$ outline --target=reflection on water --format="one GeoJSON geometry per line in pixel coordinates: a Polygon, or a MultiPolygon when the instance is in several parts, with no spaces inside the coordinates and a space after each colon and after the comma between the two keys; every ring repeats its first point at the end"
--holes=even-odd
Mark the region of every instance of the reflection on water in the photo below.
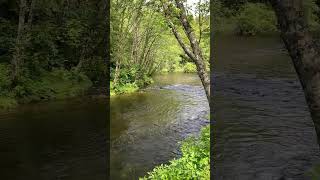
{"type": "Polygon", "coordinates": [[[166,163],[171,159],[179,156],[178,146],[178,142],[182,140],[189,135],[198,133],[201,127],[209,123],[205,118],[209,110],[208,104],[203,90],[201,86],[201,83],[196,74],[191,74],[171,73],[173,74],[161,75],[154,77],[155,81],[154,85],[140,92],[136,93],[118,96],[111,98],[111,169],[111,179],[136,179],[140,176],[144,176],[146,172],[153,169],[153,167],[162,163],[166,163]]]}
{"type": "Polygon", "coordinates": [[[25,105],[9,112],[0,112],[0,179],[5,180],[47,180],[51,179],[62,180],[99,180],[106,179],[106,122],[107,114],[106,99],[96,99],[83,98],[79,99],[25,105]]]}
{"type": "Polygon", "coordinates": [[[218,37],[216,41],[215,77],[214,102],[215,112],[214,139],[215,179],[264,180],[292,179],[296,180],[309,179],[306,173],[319,159],[319,150],[312,121],[309,114],[303,93],[289,58],[279,39],[270,37],[262,38],[218,37]]]}

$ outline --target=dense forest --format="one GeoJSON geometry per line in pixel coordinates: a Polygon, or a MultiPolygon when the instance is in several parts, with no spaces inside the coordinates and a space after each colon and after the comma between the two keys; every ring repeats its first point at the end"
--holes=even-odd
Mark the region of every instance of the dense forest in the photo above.
{"type": "MultiPolygon", "coordinates": [[[[162,6],[163,1],[147,1],[143,0],[133,1],[119,1],[113,0],[111,3],[111,89],[111,95],[126,93],[135,91],[152,83],[152,75],[157,73],[178,72],[182,72],[189,73],[196,72],[196,66],[193,61],[183,50],[168,24],[172,23],[177,26],[176,30],[181,34],[181,39],[184,43],[190,41],[184,31],[183,26],[179,24],[179,19],[173,18],[171,13],[166,15],[162,6]]],[[[206,60],[206,66],[209,66],[209,10],[207,1],[199,2],[193,10],[191,7],[186,7],[188,19],[195,33],[204,55],[203,55],[206,60]]]]}
{"type": "Polygon", "coordinates": [[[63,98],[79,95],[85,93],[92,85],[102,86],[106,84],[105,81],[107,69],[105,57],[106,57],[106,23],[107,18],[106,7],[106,1],[102,0],[87,1],[69,0],[56,0],[52,1],[42,0],[24,0],[16,1],[2,0],[0,3],[0,109],[12,107],[18,104],[36,101],[63,98]]]}

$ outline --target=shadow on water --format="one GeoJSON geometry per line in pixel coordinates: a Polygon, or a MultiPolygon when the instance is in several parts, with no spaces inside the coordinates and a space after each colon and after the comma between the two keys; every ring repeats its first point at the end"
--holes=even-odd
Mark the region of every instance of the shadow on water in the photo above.
{"type": "Polygon", "coordinates": [[[214,152],[215,176],[216,180],[224,179],[233,180],[268,180],[289,179],[295,180],[310,179],[306,174],[319,160],[319,150],[313,125],[304,97],[303,92],[290,60],[279,39],[271,37],[259,38],[225,37],[218,37],[216,41],[215,76],[214,102],[215,122],[214,129],[215,143],[213,148],[214,152]]]}
{"type": "Polygon", "coordinates": [[[178,150],[178,143],[191,134],[198,134],[202,126],[206,125],[210,122],[205,118],[209,110],[205,95],[198,78],[196,74],[191,74],[171,73],[173,74],[161,75],[154,77],[155,81],[154,85],[140,92],[136,93],[118,96],[111,98],[111,175],[111,179],[134,179],[146,175],[146,172],[151,170],[157,165],[168,162],[171,158],[179,157],[180,153],[178,150]]]}
{"type": "Polygon", "coordinates": [[[100,99],[82,98],[63,101],[41,103],[25,105],[6,113],[0,113],[0,179],[7,180],[25,180],[48,179],[71,180],[97,180],[106,179],[106,117],[107,119],[106,99],[100,99]]]}

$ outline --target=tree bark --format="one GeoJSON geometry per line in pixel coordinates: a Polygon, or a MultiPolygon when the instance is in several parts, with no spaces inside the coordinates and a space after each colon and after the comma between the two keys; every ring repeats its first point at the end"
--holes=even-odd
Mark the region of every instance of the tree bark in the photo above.
{"type": "Polygon", "coordinates": [[[281,31],[281,36],[283,40],[291,58],[299,78],[304,91],[306,100],[315,126],[316,133],[317,133],[318,142],[320,145],[320,48],[312,37],[308,30],[307,25],[304,20],[303,4],[302,0],[270,0],[275,11],[278,19],[279,27],[281,31]]]}
{"type": "Polygon", "coordinates": [[[26,32],[30,31],[31,29],[33,18],[33,10],[35,6],[35,0],[31,0],[29,4],[28,5],[27,0],[20,0],[19,9],[20,7],[19,14],[19,18],[17,34],[14,51],[13,56],[11,61],[12,71],[11,73],[12,87],[16,86],[20,78],[22,69],[24,54],[24,50],[27,42],[26,42],[28,37],[26,36],[26,32]],[[25,20],[27,19],[28,21],[25,20]]]}
{"type": "Polygon", "coordinates": [[[21,68],[23,52],[23,39],[22,41],[24,30],[25,32],[25,18],[27,10],[27,4],[26,0],[20,0],[19,20],[16,40],[15,49],[12,60],[11,61],[12,69],[11,78],[12,82],[12,86],[15,86],[19,80],[21,68]]]}

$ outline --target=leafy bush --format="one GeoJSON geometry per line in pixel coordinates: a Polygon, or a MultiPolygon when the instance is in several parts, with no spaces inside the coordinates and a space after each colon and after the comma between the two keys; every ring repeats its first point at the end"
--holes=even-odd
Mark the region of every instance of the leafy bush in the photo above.
{"type": "Polygon", "coordinates": [[[19,85],[14,88],[14,93],[16,98],[21,102],[25,103],[25,102],[45,100],[54,99],[59,99],[69,97],[73,97],[84,93],[85,90],[89,89],[92,84],[88,77],[81,73],[74,71],[68,71],[60,69],[56,69],[51,72],[47,72],[38,79],[32,79],[27,77],[23,77],[19,85]]]}
{"type": "Polygon", "coordinates": [[[239,34],[244,35],[252,35],[270,33],[277,32],[276,19],[274,11],[269,7],[264,4],[260,3],[247,3],[244,7],[237,19],[237,30],[239,34]]]}
{"type": "Polygon", "coordinates": [[[187,73],[192,73],[197,72],[196,65],[194,63],[188,62],[184,65],[184,72],[187,73]]]}
{"type": "MultiPolygon", "coordinates": [[[[110,85],[110,89],[111,95],[130,93],[137,91],[139,88],[143,88],[153,83],[153,79],[147,74],[137,66],[132,66],[130,67],[123,67],[121,68],[117,83],[115,84],[111,80],[110,85]]],[[[115,72],[110,73],[114,76],[115,72]]],[[[110,77],[112,79],[115,77],[110,77]]]]}
{"type": "Polygon", "coordinates": [[[199,138],[192,137],[186,140],[182,144],[181,149],[183,156],[179,159],[175,159],[171,161],[169,165],[161,165],[157,167],[145,177],[139,179],[144,180],[170,180],[174,179],[177,180],[200,179],[210,179],[210,130],[209,125],[202,130],[199,138]]]}
{"type": "Polygon", "coordinates": [[[140,88],[146,87],[147,86],[153,83],[154,82],[152,78],[149,76],[145,74],[144,73],[143,77],[137,80],[136,81],[137,86],[140,88]]]}
{"type": "Polygon", "coordinates": [[[131,93],[136,91],[140,88],[134,83],[127,83],[123,85],[118,87],[117,89],[117,93],[120,94],[127,93],[131,93]]]}
{"type": "Polygon", "coordinates": [[[112,81],[110,84],[110,92],[111,96],[118,94],[130,93],[135,92],[139,89],[138,85],[135,83],[128,83],[115,86],[114,85],[112,81]]]}

